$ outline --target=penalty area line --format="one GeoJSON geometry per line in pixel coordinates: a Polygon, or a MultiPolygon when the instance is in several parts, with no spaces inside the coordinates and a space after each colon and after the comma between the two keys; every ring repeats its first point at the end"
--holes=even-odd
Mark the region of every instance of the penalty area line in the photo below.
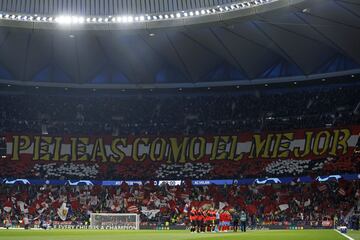
{"type": "Polygon", "coordinates": [[[347,235],[343,233],[342,233],[336,229],[333,230],[335,231],[349,240],[354,240],[354,239],[347,235]]]}

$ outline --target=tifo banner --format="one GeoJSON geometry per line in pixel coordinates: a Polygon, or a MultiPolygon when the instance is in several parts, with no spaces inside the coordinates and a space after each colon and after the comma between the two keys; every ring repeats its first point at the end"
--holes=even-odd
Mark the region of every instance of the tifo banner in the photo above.
{"type": "MultiPolygon", "coordinates": [[[[157,166],[153,171],[153,177],[165,178],[170,174],[181,171],[185,177],[206,177],[214,171],[213,164],[220,163],[228,168],[225,175],[233,174],[235,170],[230,166],[256,161],[260,161],[268,163],[262,170],[272,175],[288,169],[294,169],[289,174],[296,175],[306,170],[311,164],[311,160],[319,158],[326,158],[323,163],[319,163],[313,168],[320,168],[333,158],[341,156],[352,156],[359,142],[360,125],[340,128],[312,129],[281,132],[255,133],[246,133],[235,135],[191,136],[133,136],[123,137],[101,136],[73,136],[13,134],[5,134],[7,157],[1,161],[6,161],[8,166],[12,164],[25,165],[30,162],[33,172],[49,172],[50,176],[56,176],[71,169],[79,177],[88,177],[93,178],[107,165],[114,165],[128,167],[134,164],[147,164],[147,166],[157,166]],[[284,161],[291,167],[284,168],[284,161]]],[[[118,169],[120,174],[126,174],[125,170],[118,169]]],[[[257,171],[259,170],[254,168],[252,172],[257,171]]]]}

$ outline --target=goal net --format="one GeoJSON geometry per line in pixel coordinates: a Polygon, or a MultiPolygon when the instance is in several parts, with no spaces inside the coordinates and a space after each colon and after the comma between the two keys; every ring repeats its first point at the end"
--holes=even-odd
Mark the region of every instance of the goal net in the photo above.
{"type": "Polygon", "coordinates": [[[140,219],[138,214],[124,213],[91,213],[90,218],[90,227],[96,229],[116,229],[133,230],[137,230],[139,229],[140,219]]]}

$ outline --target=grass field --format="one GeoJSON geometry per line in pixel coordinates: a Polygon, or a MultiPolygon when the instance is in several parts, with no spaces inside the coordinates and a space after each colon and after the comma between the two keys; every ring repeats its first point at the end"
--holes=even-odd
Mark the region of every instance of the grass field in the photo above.
{"type": "MultiPolygon", "coordinates": [[[[145,230],[137,231],[98,230],[50,230],[46,231],[38,230],[0,230],[0,239],[3,240],[82,240],[147,240],[193,240],[197,239],[206,240],[220,239],[231,240],[345,240],[347,239],[333,230],[293,230],[249,231],[245,233],[217,233],[191,234],[187,231],[149,231],[145,230]]],[[[349,235],[355,239],[353,240],[360,240],[360,232],[350,232],[349,235]]]]}
{"type": "Polygon", "coordinates": [[[349,231],[349,233],[347,235],[351,237],[355,240],[360,240],[360,231],[349,231]]]}

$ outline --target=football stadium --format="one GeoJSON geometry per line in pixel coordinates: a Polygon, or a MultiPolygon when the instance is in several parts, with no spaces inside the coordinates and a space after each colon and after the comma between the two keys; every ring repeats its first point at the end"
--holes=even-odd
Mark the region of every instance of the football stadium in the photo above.
{"type": "Polygon", "coordinates": [[[148,240],[213,240],[360,240],[360,0],[0,0],[0,240],[7,240],[148,240]]]}

